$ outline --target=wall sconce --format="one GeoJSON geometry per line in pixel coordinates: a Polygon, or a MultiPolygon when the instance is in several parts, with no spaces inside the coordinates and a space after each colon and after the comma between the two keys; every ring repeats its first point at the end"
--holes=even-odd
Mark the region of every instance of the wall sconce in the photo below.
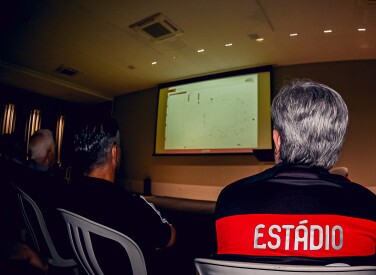
{"type": "Polygon", "coordinates": [[[63,137],[65,121],[65,117],[62,115],[58,118],[57,122],[56,131],[56,136],[57,154],[57,161],[56,161],[59,166],[61,165],[61,152],[63,137]]]}
{"type": "Polygon", "coordinates": [[[15,105],[13,104],[6,104],[5,107],[3,119],[2,124],[2,134],[12,134],[15,130],[16,114],[15,109],[15,105]]]}

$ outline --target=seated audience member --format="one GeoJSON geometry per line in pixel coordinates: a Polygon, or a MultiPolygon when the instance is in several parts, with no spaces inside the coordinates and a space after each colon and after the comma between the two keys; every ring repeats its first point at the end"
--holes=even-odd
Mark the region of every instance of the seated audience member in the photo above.
{"type": "Polygon", "coordinates": [[[65,182],[49,173],[49,168],[55,163],[55,144],[53,136],[50,130],[46,129],[40,129],[31,136],[29,144],[29,154],[28,152],[29,159],[26,163],[26,166],[19,166],[14,168],[13,174],[10,178],[13,182],[30,196],[39,205],[38,203],[50,202],[53,206],[59,198],[63,199],[62,196],[66,186],[65,182]]]}
{"type": "Polygon", "coordinates": [[[11,177],[14,172],[18,172],[14,168],[22,167],[23,163],[22,161],[26,155],[21,153],[22,143],[17,139],[15,135],[7,135],[0,135],[0,170],[2,176],[0,180],[0,219],[3,223],[0,227],[0,274],[45,274],[47,267],[33,250],[25,244],[20,241],[21,237],[21,231],[24,227],[22,215],[19,209],[19,205],[17,197],[13,187],[9,183],[11,177]]]}
{"type": "MultiPolygon", "coordinates": [[[[62,204],[59,202],[67,199],[65,195],[67,185],[64,180],[52,175],[48,170],[55,163],[55,144],[53,136],[50,130],[46,129],[40,129],[31,136],[29,144],[29,159],[26,163],[26,165],[16,164],[11,167],[12,172],[8,180],[29,195],[33,201],[37,204],[43,215],[49,232],[53,242],[60,256],[64,258],[73,258],[73,257],[67,233],[65,229],[65,223],[56,208],[62,204]]],[[[48,257],[46,253],[48,249],[44,242],[39,241],[40,251],[43,256],[48,257]]],[[[39,230],[34,230],[37,235],[37,239],[41,240],[43,237],[39,230]]],[[[38,221],[32,219],[34,228],[38,221]]],[[[30,247],[34,244],[30,241],[30,247]]]]}
{"type": "MultiPolygon", "coordinates": [[[[120,140],[117,122],[113,119],[89,123],[74,136],[74,158],[77,163],[73,168],[82,170],[82,176],[73,178],[70,185],[71,191],[67,204],[63,208],[73,212],[125,234],[136,242],[143,252],[148,270],[148,274],[153,274],[154,268],[151,263],[157,249],[171,246],[175,239],[175,229],[160,214],[153,205],[149,203],[141,196],[127,193],[115,184],[115,174],[120,162],[120,140]]],[[[115,247],[98,238],[93,237],[94,247],[97,256],[104,269],[104,273],[116,274],[124,270],[125,266],[131,267],[126,263],[127,259],[124,250],[114,251],[115,247]]],[[[162,274],[156,271],[157,274],[162,274]]]]}
{"type": "Polygon", "coordinates": [[[55,162],[55,144],[52,133],[49,129],[40,129],[33,134],[30,139],[29,146],[29,158],[28,167],[36,170],[43,171],[48,171],[49,168],[52,167],[55,162]]]}
{"type": "Polygon", "coordinates": [[[24,228],[23,219],[20,211],[17,197],[13,187],[8,183],[15,173],[20,173],[19,169],[23,167],[23,160],[27,157],[23,150],[23,141],[19,140],[15,135],[1,135],[1,146],[0,169],[2,176],[0,182],[0,220],[3,222],[0,228],[0,274],[6,275],[29,274],[46,274],[48,266],[39,255],[28,246],[21,241],[21,230],[24,228]]]}
{"type": "Polygon", "coordinates": [[[348,112],[346,104],[338,93],[327,86],[309,81],[296,81],[289,85],[284,86],[273,100],[271,111],[274,125],[273,136],[276,166],[259,174],[242,179],[224,188],[219,196],[215,211],[217,242],[217,257],[223,259],[259,262],[324,265],[334,263],[345,263],[351,265],[376,265],[376,196],[372,192],[342,176],[331,174],[327,171],[336,163],[343,144],[348,124],[348,112]]]}

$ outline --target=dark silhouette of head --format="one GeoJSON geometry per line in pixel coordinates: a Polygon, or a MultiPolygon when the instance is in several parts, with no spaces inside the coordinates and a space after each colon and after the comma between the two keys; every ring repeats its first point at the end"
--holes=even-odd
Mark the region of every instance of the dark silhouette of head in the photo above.
{"type": "Polygon", "coordinates": [[[110,162],[112,157],[112,151],[114,147],[117,149],[116,156],[116,163],[119,164],[119,153],[120,141],[118,124],[114,118],[110,118],[86,123],[74,136],[73,144],[74,150],[74,160],[79,171],[85,175],[89,175],[94,170],[104,166],[110,162]]]}

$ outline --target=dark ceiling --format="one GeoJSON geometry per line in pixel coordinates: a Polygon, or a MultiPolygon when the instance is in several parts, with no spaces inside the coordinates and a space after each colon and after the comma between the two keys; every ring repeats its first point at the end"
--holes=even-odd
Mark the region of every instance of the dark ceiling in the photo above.
{"type": "Polygon", "coordinates": [[[25,89],[69,101],[86,103],[107,101],[116,96],[156,86],[160,83],[201,75],[263,65],[283,65],[319,62],[376,58],[376,0],[195,0],[187,1],[165,0],[6,0],[1,3],[0,60],[0,83],[25,89]],[[160,15],[142,23],[134,24],[155,14],[160,15]],[[166,34],[159,39],[149,36],[143,29],[156,36],[166,34]]]}

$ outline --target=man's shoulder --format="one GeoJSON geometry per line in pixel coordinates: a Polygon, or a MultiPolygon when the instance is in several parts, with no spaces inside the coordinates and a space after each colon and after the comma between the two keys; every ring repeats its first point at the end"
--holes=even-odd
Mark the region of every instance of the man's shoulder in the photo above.
{"type": "Polygon", "coordinates": [[[295,165],[284,165],[280,166],[276,166],[257,175],[245,178],[231,184],[224,189],[219,195],[216,206],[216,217],[220,217],[243,213],[310,213],[314,214],[327,212],[350,216],[375,220],[376,206],[376,195],[363,186],[352,182],[343,176],[331,175],[326,169],[315,167],[307,167],[295,165]],[[350,202],[353,207],[348,207],[350,202]]]}
{"type": "Polygon", "coordinates": [[[72,203],[82,206],[82,199],[85,198],[85,204],[90,205],[92,209],[107,209],[114,213],[121,211],[125,215],[137,206],[140,202],[139,196],[133,195],[117,185],[113,183],[103,179],[84,176],[80,176],[72,180],[68,191],[72,199],[72,203]]]}
{"type": "Polygon", "coordinates": [[[376,207],[376,194],[375,194],[370,190],[364,186],[358,183],[352,181],[348,178],[344,176],[329,173],[321,175],[320,179],[325,182],[329,182],[336,185],[336,190],[342,194],[348,194],[350,198],[357,199],[362,201],[364,200],[372,202],[369,206],[370,207],[376,207]]]}
{"type": "Polygon", "coordinates": [[[17,186],[21,188],[25,188],[25,190],[29,190],[35,192],[54,192],[54,190],[58,191],[66,185],[66,183],[63,179],[53,175],[49,174],[48,172],[36,170],[22,165],[19,165],[13,172],[10,177],[10,181],[14,183],[17,186]]]}
{"type": "Polygon", "coordinates": [[[228,185],[223,189],[221,193],[234,192],[238,191],[241,192],[245,188],[249,187],[249,185],[264,182],[274,177],[278,172],[280,168],[280,165],[276,165],[271,168],[267,169],[260,173],[243,178],[232,183],[228,185]]]}

